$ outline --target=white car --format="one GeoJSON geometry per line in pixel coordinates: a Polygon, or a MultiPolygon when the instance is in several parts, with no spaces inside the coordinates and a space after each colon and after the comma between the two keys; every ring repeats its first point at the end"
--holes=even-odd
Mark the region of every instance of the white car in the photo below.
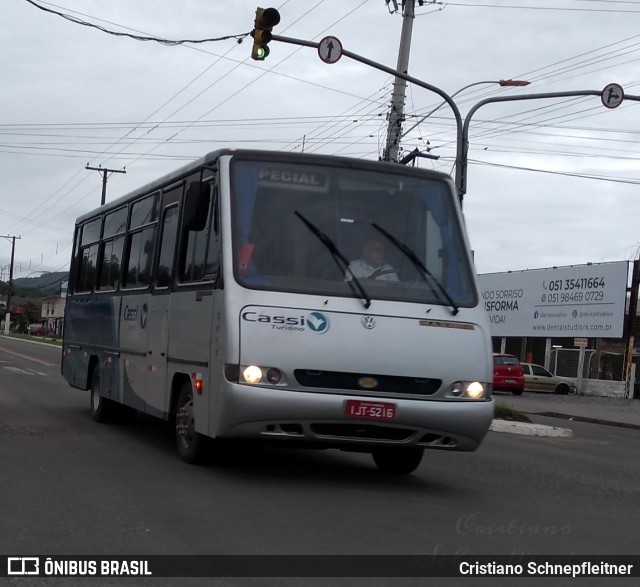
{"type": "Polygon", "coordinates": [[[525,382],[525,391],[530,392],[546,392],[560,394],[576,394],[576,382],[569,378],[554,375],[540,365],[528,363],[522,363],[525,382]]]}

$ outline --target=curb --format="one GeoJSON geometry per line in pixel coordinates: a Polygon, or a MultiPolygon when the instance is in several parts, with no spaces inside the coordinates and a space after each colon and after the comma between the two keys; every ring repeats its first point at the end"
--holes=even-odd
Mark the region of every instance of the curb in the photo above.
{"type": "Polygon", "coordinates": [[[49,338],[45,339],[35,340],[19,337],[15,337],[10,335],[5,335],[0,332],[0,340],[4,339],[24,342],[30,344],[37,344],[43,346],[62,348],[62,338],[55,339],[49,338]]]}
{"type": "Polygon", "coordinates": [[[636,429],[640,430],[640,424],[607,420],[599,418],[595,418],[552,412],[533,412],[532,414],[540,416],[557,418],[560,419],[576,421],[581,422],[592,423],[609,426],[613,426],[632,429],[636,429]]]}
{"type": "Polygon", "coordinates": [[[490,430],[496,432],[503,432],[528,436],[545,437],[554,437],[571,438],[574,436],[572,430],[568,429],[549,426],[504,420],[493,420],[490,430]]]}

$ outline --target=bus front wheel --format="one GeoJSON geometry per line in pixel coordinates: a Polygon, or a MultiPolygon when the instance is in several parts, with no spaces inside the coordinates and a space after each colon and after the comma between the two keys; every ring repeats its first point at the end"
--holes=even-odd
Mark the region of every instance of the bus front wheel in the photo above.
{"type": "Polygon", "coordinates": [[[203,461],[205,450],[206,438],[204,437],[195,430],[195,423],[192,386],[190,382],[185,382],[182,387],[179,396],[176,408],[175,421],[175,435],[178,452],[181,459],[185,462],[195,464],[203,461]]]}
{"type": "Polygon", "coordinates": [[[417,448],[408,448],[404,449],[394,448],[380,448],[372,451],[372,456],[375,463],[381,473],[399,475],[412,473],[417,469],[421,462],[423,455],[423,449],[417,448]]]}

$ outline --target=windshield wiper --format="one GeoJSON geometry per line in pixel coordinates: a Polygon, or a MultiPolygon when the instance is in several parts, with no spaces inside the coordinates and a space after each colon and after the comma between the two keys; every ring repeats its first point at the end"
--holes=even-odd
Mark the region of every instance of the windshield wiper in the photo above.
{"type": "Polygon", "coordinates": [[[348,272],[352,278],[347,281],[354,294],[358,295],[363,302],[366,309],[370,307],[371,303],[371,299],[349,266],[349,262],[337,247],[333,240],[307,219],[299,212],[295,209],[294,213],[307,227],[325,246],[328,249],[337,265],[343,273],[348,272]]]}
{"type": "Polygon", "coordinates": [[[379,232],[397,248],[411,261],[415,268],[419,269],[423,278],[429,285],[432,291],[441,302],[442,299],[438,291],[442,294],[452,309],[452,315],[459,314],[459,308],[458,306],[441,283],[424,264],[415,253],[415,252],[404,243],[375,223],[372,223],[373,228],[379,232]],[[428,276],[437,287],[437,292],[427,279],[428,276]]]}

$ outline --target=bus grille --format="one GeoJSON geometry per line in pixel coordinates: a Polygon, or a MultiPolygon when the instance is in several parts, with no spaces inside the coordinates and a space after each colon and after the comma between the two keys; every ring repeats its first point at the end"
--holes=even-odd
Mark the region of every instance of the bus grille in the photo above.
{"type": "Polygon", "coordinates": [[[414,430],[363,424],[342,424],[320,423],[315,423],[311,425],[311,430],[319,436],[324,436],[350,438],[357,438],[381,440],[391,440],[400,441],[405,440],[415,434],[414,430]]]}
{"type": "Polygon", "coordinates": [[[298,383],[302,386],[312,388],[318,388],[366,391],[373,394],[382,393],[421,395],[432,395],[441,387],[442,381],[438,379],[420,378],[359,373],[297,369],[294,374],[298,383]],[[362,385],[363,380],[377,380],[377,386],[371,387],[362,385]]]}

